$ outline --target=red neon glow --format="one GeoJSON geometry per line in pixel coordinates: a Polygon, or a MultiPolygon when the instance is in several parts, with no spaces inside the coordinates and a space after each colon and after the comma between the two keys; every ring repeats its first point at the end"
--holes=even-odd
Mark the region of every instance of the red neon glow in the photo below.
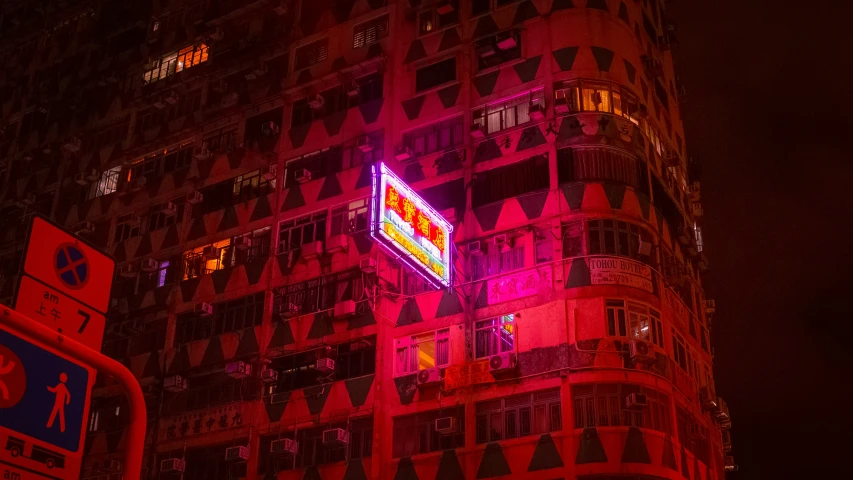
{"type": "Polygon", "coordinates": [[[391,184],[386,187],[386,205],[396,213],[417,232],[421,234],[425,237],[442,252],[444,252],[446,241],[446,235],[443,229],[433,223],[427,212],[422,211],[408,198],[395,189],[391,184]]]}

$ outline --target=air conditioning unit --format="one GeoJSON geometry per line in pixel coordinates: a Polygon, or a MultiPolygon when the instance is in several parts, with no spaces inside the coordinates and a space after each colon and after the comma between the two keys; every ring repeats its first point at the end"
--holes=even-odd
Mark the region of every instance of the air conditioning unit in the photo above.
{"type": "Polygon", "coordinates": [[[362,272],[368,274],[372,274],[376,272],[376,262],[374,258],[364,258],[359,261],[359,267],[362,272]]]}
{"type": "Polygon", "coordinates": [[[642,409],[648,405],[648,399],[646,394],[640,393],[630,393],[626,398],[626,408],[630,410],[638,410],[642,409]]]}
{"type": "Polygon", "coordinates": [[[349,434],[346,430],[339,428],[333,428],[335,429],[324,430],[322,436],[322,440],[324,445],[347,445],[349,440],[349,434]]]}
{"type": "Polygon", "coordinates": [[[302,249],[302,254],[303,258],[308,259],[312,259],[316,258],[320,256],[324,253],[324,245],[322,241],[316,241],[303,244],[302,249]]]}
{"type": "Polygon", "coordinates": [[[186,465],[184,459],[174,458],[169,458],[161,461],[160,468],[160,473],[181,473],[185,472],[186,465]]]}
{"type": "Polygon", "coordinates": [[[346,93],[349,98],[354,98],[359,96],[359,86],[357,82],[350,82],[346,89],[346,93]]]}
{"type": "Polygon", "coordinates": [[[122,462],[116,459],[107,459],[97,463],[97,470],[103,473],[120,473],[122,470],[122,462]]]}
{"type": "Polygon", "coordinates": [[[196,316],[203,317],[208,317],[213,315],[213,307],[210,303],[204,302],[196,303],[193,310],[196,316]]]}
{"type": "Polygon", "coordinates": [[[518,47],[518,37],[516,31],[509,31],[496,35],[495,39],[497,48],[504,51],[512,49],[518,47]]]}
{"type": "Polygon", "coordinates": [[[174,91],[172,91],[165,95],[164,101],[168,104],[173,105],[177,104],[179,98],[177,93],[174,91]]]}
{"type": "Polygon", "coordinates": [[[177,214],[177,207],[172,201],[167,201],[161,205],[160,212],[167,216],[173,216],[177,214]]]}
{"type": "Polygon", "coordinates": [[[417,375],[417,386],[424,386],[435,385],[441,383],[442,379],[441,374],[441,369],[434,367],[433,368],[423,369],[420,370],[417,375]]]}
{"type": "Polygon", "coordinates": [[[544,105],[540,104],[531,104],[529,107],[529,116],[531,120],[536,121],[542,121],[545,117],[545,109],[544,105]]]}
{"type": "Polygon", "coordinates": [[[193,157],[198,161],[204,161],[210,158],[211,154],[207,142],[203,142],[201,147],[194,153],[193,157]]]}
{"type": "Polygon", "coordinates": [[[493,375],[496,374],[512,373],[516,371],[517,366],[516,357],[513,352],[504,352],[491,356],[489,363],[490,370],[493,375]]]}
{"type": "Polygon", "coordinates": [[[570,101],[568,97],[560,97],[555,99],[554,109],[557,114],[564,115],[570,113],[571,109],[570,101]]]}
{"type": "Polygon", "coordinates": [[[439,15],[445,15],[453,12],[454,10],[454,6],[449,2],[448,2],[438,6],[436,10],[439,15]]]}
{"type": "Polygon", "coordinates": [[[299,310],[299,306],[295,304],[291,303],[287,303],[278,305],[278,310],[277,312],[281,320],[285,321],[298,316],[299,310]]]}
{"type": "Polygon", "coordinates": [[[651,347],[647,342],[640,340],[631,340],[629,344],[629,352],[630,358],[634,363],[651,364],[656,363],[656,357],[651,347]]]}
{"type": "Polygon", "coordinates": [[[251,364],[248,364],[242,361],[234,361],[226,364],[226,373],[229,377],[237,379],[243,378],[247,377],[251,375],[251,364]]]}
{"type": "Polygon", "coordinates": [[[368,153],[374,149],[374,144],[370,137],[365,135],[358,138],[356,142],[356,145],[359,150],[364,153],[368,153]]]}
{"type": "Polygon", "coordinates": [[[355,315],[356,311],[356,302],[352,300],[346,300],[335,303],[334,310],[334,317],[347,317],[355,315]]]}
{"type": "Polygon", "coordinates": [[[137,191],[142,190],[145,186],[147,182],[146,177],[140,177],[131,180],[129,184],[130,191],[137,191]]]}
{"type": "Polygon", "coordinates": [[[263,178],[268,181],[272,181],[276,180],[277,176],[277,165],[273,164],[275,165],[270,165],[267,171],[262,174],[263,178]]]}
{"type": "Polygon", "coordinates": [[[733,472],[738,470],[738,466],[735,464],[733,456],[729,455],[726,455],[725,458],[724,463],[724,467],[725,471],[729,472],[733,472]]]}
{"type": "Polygon", "coordinates": [[[335,372],[335,361],[330,358],[321,358],[316,361],[315,367],[319,372],[328,374],[335,372]]]}
{"type": "Polygon", "coordinates": [[[279,135],[280,131],[280,128],[278,124],[272,121],[262,123],[261,128],[261,133],[267,136],[279,135]]]}
{"type": "Polygon", "coordinates": [[[717,401],[718,405],[715,414],[716,418],[720,421],[729,421],[730,417],[729,410],[724,400],[718,397],[717,401]]]}
{"type": "Polygon", "coordinates": [[[707,257],[703,254],[699,254],[697,261],[697,265],[700,271],[704,272],[709,270],[709,265],[707,257]]]}
{"type": "Polygon", "coordinates": [[[201,203],[203,200],[203,195],[201,192],[197,191],[191,191],[187,196],[187,202],[194,205],[197,204],[201,203]]]}
{"type": "Polygon", "coordinates": [[[85,173],[79,173],[75,175],[74,180],[77,185],[79,185],[84,186],[89,184],[89,182],[85,173]]]}
{"type": "Polygon", "coordinates": [[[706,299],[705,302],[705,312],[706,316],[710,316],[714,314],[716,309],[715,308],[715,300],[711,299],[706,299]]]}
{"type": "Polygon", "coordinates": [[[245,251],[251,248],[252,244],[252,238],[248,236],[242,236],[234,238],[234,246],[239,250],[245,251]]]}
{"type": "Polygon", "coordinates": [[[225,455],[225,461],[247,461],[249,458],[249,448],[246,446],[236,446],[232,447],[226,448],[225,455]]]}
{"type": "Polygon", "coordinates": [[[298,183],[302,184],[311,181],[312,177],[311,172],[306,169],[300,169],[295,172],[295,178],[298,183]]]}
{"type": "Polygon", "coordinates": [[[444,435],[455,434],[458,428],[457,423],[457,417],[441,417],[436,419],[434,427],[436,432],[444,435]]]}
{"type": "Polygon", "coordinates": [[[280,439],[274,440],[270,443],[270,453],[274,455],[296,455],[298,451],[298,444],[295,440],[289,439],[280,439]]]}
{"type": "Polygon", "coordinates": [[[138,271],[135,265],[131,264],[122,265],[119,269],[119,275],[124,278],[132,278],[137,277],[138,271]]]}
{"type": "Polygon", "coordinates": [[[80,151],[81,145],[81,140],[77,137],[73,137],[66,140],[62,147],[66,151],[72,153],[76,153],[80,151]]]}
{"type": "Polygon", "coordinates": [[[487,58],[493,56],[497,53],[496,51],[496,47],[491,41],[487,41],[476,47],[476,53],[478,57],[483,58],[487,58]]]}
{"type": "Polygon", "coordinates": [[[205,260],[215,260],[219,258],[220,252],[219,248],[214,245],[206,245],[202,250],[202,255],[205,260]]]}
{"type": "Polygon", "coordinates": [[[698,424],[692,424],[688,426],[688,437],[694,440],[704,440],[705,436],[698,424]]]}
{"type": "Polygon", "coordinates": [[[703,409],[711,411],[715,410],[718,406],[717,399],[710,387],[704,386],[699,388],[699,398],[701,406],[703,409]]]}
{"type": "Polygon", "coordinates": [[[469,255],[481,255],[484,253],[482,247],[481,241],[473,241],[468,243],[467,247],[467,251],[469,255]]]}
{"type": "Polygon", "coordinates": [[[494,245],[501,251],[508,251],[511,247],[506,234],[498,234],[500,235],[495,235],[492,239],[494,245]]]}
{"type": "Polygon", "coordinates": [[[130,226],[140,226],[142,219],[139,215],[132,213],[127,215],[126,215],[121,218],[121,222],[130,226]]]}
{"type": "Polygon", "coordinates": [[[348,250],[348,236],[344,234],[340,234],[329,237],[326,242],[325,248],[328,253],[334,253],[348,250]]]}
{"type": "Polygon", "coordinates": [[[478,123],[473,123],[470,128],[470,136],[476,139],[480,139],[485,137],[485,127],[478,123]]]}
{"type": "Polygon", "coordinates": [[[274,370],[270,368],[264,368],[261,372],[261,378],[262,382],[267,383],[274,383],[278,382],[278,371],[274,370]]]}
{"type": "Polygon", "coordinates": [[[73,233],[77,235],[86,235],[93,234],[95,230],[95,226],[89,222],[82,222],[74,226],[73,233]]]}
{"type": "Polygon", "coordinates": [[[409,160],[415,157],[415,155],[411,148],[405,145],[398,145],[395,149],[395,159],[399,161],[404,161],[409,160]]]}
{"type": "Polygon", "coordinates": [[[652,247],[652,243],[641,238],[638,241],[638,254],[642,256],[647,256],[651,255],[652,247]]]}
{"type": "Polygon", "coordinates": [[[325,100],[323,96],[319,94],[316,94],[309,97],[308,103],[311,108],[317,110],[323,108],[325,104],[325,100]]]}
{"type": "Polygon", "coordinates": [[[166,391],[175,393],[180,392],[186,391],[188,387],[188,380],[179,375],[175,375],[164,378],[163,387],[166,391]]]}
{"type": "Polygon", "coordinates": [[[218,41],[222,40],[224,37],[224,33],[223,29],[219,27],[215,27],[209,34],[209,37],[211,40],[218,41]]]}
{"type": "Polygon", "coordinates": [[[144,272],[153,272],[159,270],[159,262],[152,258],[144,258],[140,263],[140,269],[144,272]]]}

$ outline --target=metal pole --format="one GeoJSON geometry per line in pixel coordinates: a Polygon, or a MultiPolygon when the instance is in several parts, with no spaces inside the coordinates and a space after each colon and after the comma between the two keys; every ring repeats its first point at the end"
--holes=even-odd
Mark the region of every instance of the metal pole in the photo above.
{"type": "Polygon", "coordinates": [[[112,359],[16,312],[4,307],[2,321],[3,326],[10,329],[14,332],[29,337],[72,357],[96,369],[100,372],[108,374],[122,385],[128,399],[130,414],[127,444],[123,466],[123,480],[139,480],[141,471],[146,429],[146,408],[143,393],[136,378],[124,366],[112,359]]]}

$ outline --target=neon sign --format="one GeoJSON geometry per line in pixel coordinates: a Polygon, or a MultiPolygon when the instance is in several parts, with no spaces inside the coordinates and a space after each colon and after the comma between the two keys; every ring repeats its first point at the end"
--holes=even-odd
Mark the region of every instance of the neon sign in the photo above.
{"type": "Polygon", "coordinates": [[[398,257],[416,271],[430,283],[436,286],[450,287],[452,275],[451,253],[452,247],[452,225],[422,199],[419,195],[388,169],[384,162],[373,166],[373,190],[371,214],[371,235],[381,245],[392,254],[398,257]]]}

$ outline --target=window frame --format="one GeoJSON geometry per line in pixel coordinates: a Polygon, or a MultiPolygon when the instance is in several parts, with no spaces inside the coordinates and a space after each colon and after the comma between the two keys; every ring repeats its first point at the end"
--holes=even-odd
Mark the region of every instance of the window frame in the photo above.
{"type": "Polygon", "coordinates": [[[485,135],[490,135],[526,125],[533,121],[529,114],[531,106],[536,105],[545,106],[544,93],[544,86],[539,86],[524,92],[490,102],[472,110],[474,124],[480,125],[485,135]],[[494,123],[489,119],[496,115],[500,125],[495,130],[489,127],[494,123]],[[509,116],[513,117],[510,123],[509,116]],[[526,112],[522,107],[526,107],[526,112]]]}
{"type": "Polygon", "coordinates": [[[328,36],[297,47],[294,51],[294,72],[305,69],[328,60],[329,50],[329,42],[330,38],[328,36]],[[310,48],[314,48],[318,50],[309,56],[310,48]]]}
{"type": "Polygon", "coordinates": [[[415,94],[422,94],[459,81],[459,64],[457,56],[453,55],[421,66],[415,70],[415,94]],[[449,65],[451,61],[453,65],[453,79],[445,79],[438,67],[440,65],[445,64],[449,65]],[[425,72],[431,68],[436,68],[436,70],[429,72],[433,75],[422,80],[419,76],[420,72],[425,72]],[[428,83],[428,85],[422,85],[428,83]]]}
{"type": "Polygon", "coordinates": [[[517,346],[515,341],[516,319],[516,314],[511,313],[474,321],[474,359],[488,358],[501,353],[510,353],[515,352],[517,346]],[[508,337],[512,343],[511,347],[506,348],[506,340],[508,337]],[[498,334],[498,328],[507,332],[498,334]],[[502,326],[504,325],[510,325],[509,331],[502,326]],[[494,332],[490,335],[482,332],[488,332],[494,332]],[[485,352],[480,349],[485,347],[485,352]],[[481,335],[484,340],[481,343],[481,335]],[[500,341],[504,343],[497,343],[500,341]]]}
{"type": "Polygon", "coordinates": [[[377,43],[389,35],[390,19],[390,15],[387,13],[354,25],[352,39],[352,49],[362,48],[377,43]],[[372,28],[377,31],[372,38],[374,39],[369,41],[368,31],[372,28]],[[359,29],[363,29],[362,36],[364,37],[359,43],[358,39],[359,29]]]}
{"type": "Polygon", "coordinates": [[[450,328],[443,328],[409,335],[395,339],[394,360],[394,377],[398,377],[416,374],[423,369],[434,368],[444,369],[450,365],[450,328]],[[421,344],[434,343],[433,349],[435,353],[432,366],[423,366],[419,360],[421,344]],[[439,362],[440,349],[443,342],[444,354],[443,361],[439,362]],[[404,352],[404,357],[400,356],[401,351],[404,352]],[[414,357],[417,351],[418,358],[414,357]]]}
{"type": "Polygon", "coordinates": [[[475,443],[480,444],[559,431],[563,429],[561,396],[559,387],[524,393],[496,399],[479,402],[475,403],[475,422],[476,428],[475,443]],[[536,428],[543,426],[536,419],[541,417],[545,424],[544,428],[536,428]],[[524,428],[524,415],[525,411],[527,416],[527,429],[524,428]]]}

